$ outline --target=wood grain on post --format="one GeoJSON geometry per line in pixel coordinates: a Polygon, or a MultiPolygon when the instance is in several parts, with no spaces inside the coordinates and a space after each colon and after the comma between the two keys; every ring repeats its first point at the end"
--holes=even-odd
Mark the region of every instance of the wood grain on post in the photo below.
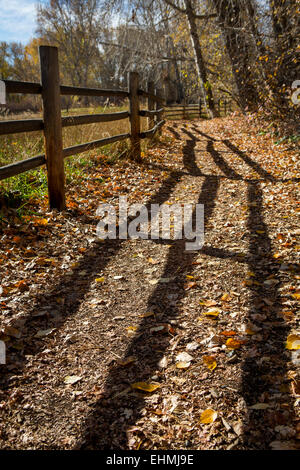
{"type": "MultiPolygon", "coordinates": [[[[158,88],[156,91],[157,96],[160,98],[164,97],[163,96],[163,92],[162,88],[158,88]]],[[[163,120],[163,111],[157,114],[157,123],[158,123],[163,120]]],[[[156,103],[157,109],[160,109],[161,107],[160,103],[156,103]]],[[[160,134],[162,133],[161,128],[158,131],[158,135],[162,135],[160,134]]]]}
{"type": "Polygon", "coordinates": [[[131,141],[131,154],[133,159],[137,160],[141,160],[140,124],[139,105],[139,97],[138,93],[139,85],[139,74],[136,72],[129,72],[129,93],[130,111],[131,141]]]}
{"type": "Polygon", "coordinates": [[[65,208],[65,185],[64,171],[62,135],[61,108],[58,56],[58,50],[56,47],[44,46],[40,46],[39,49],[41,72],[42,95],[43,105],[45,150],[47,170],[49,202],[50,209],[57,209],[60,211],[65,208]]]}
{"type": "MultiPolygon", "coordinates": [[[[150,111],[153,111],[155,108],[155,103],[152,97],[148,97],[148,103],[147,103],[149,112],[150,111]]],[[[148,82],[147,91],[153,95],[154,93],[154,84],[153,80],[148,82]]],[[[154,116],[152,116],[148,118],[148,130],[151,130],[154,126],[155,122],[154,120],[154,116]]]]}

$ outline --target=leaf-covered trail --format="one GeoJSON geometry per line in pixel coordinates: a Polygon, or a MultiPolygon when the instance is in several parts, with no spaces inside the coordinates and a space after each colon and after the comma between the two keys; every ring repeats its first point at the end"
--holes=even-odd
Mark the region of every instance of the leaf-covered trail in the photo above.
{"type": "MultiPolygon", "coordinates": [[[[204,122],[168,123],[161,146],[151,150],[141,167],[123,162],[117,169],[106,168],[106,185],[116,178],[113,190],[128,197],[129,203],[203,203],[205,213],[205,243],[201,251],[185,251],[185,240],[122,240],[99,242],[95,238],[97,191],[90,189],[80,213],[60,215],[49,213],[45,223],[52,234],[51,243],[44,234],[42,254],[29,256],[19,267],[18,287],[7,287],[6,298],[2,293],[4,333],[9,347],[8,366],[1,366],[0,423],[0,447],[24,449],[241,449],[298,448],[299,439],[300,350],[286,350],[286,337],[300,332],[297,315],[299,268],[296,257],[299,247],[297,221],[297,155],[283,145],[276,146],[268,137],[251,133],[243,120],[235,117],[204,122]],[[19,283],[33,272],[37,275],[26,288],[19,283]],[[142,381],[141,388],[151,387],[149,392],[131,386],[142,381]],[[211,410],[206,415],[211,423],[205,423],[204,410],[211,410]]],[[[101,194],[101,201],[117,203],[116,193],[101,194]]],[[[79,187],[74,193],[74,201],[85,200],[79,187]]],[[[20,258],[29,247],[19,246],[20,258]]]]}

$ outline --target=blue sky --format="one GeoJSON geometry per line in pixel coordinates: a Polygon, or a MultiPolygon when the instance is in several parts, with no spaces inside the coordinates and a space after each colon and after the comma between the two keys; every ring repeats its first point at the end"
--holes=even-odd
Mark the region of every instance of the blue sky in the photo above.
{"type": "Polygon", "coordinates": [[[0,0],[0,41],[8,41],[6,42],[14,41],[26,43],[33,37],[36,27],[36,18],[35,7],[38,2],[37,0],[0,0]]]}

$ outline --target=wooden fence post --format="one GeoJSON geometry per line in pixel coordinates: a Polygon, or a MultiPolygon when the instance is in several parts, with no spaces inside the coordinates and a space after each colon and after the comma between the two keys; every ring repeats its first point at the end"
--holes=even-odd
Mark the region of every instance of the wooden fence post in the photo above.
{"type": "Polygon", "coordinates": [[[199,102],[199,117],[201,120],[202,112],[202,102],[200,97],[199,102]]]}
{"type": "Polygon", "coordinates": [[[228,115],[227,114],[227,101],[225,97],[224,102],[224,116],[228,115]]]}
{"type": "MultiPolygon", "coordinates": [[[[156,95],[160,98],[164,97],[163,96],[163,90],[162,88],[158,88],[156,91],[156,95]]],[[[157,122],[158,122],[162,121],[163,117],[163,112],[162,112],[157,115],[157,122]]],[[[158,109],[162,108],[162,104],[159,102],[156,103],[156,108],[158,109]]],[[[158,131],[158,135],[161,135],[162,133],[161,127],[158,131]]]]}
{"type": "MultiPolygon", "coordinates": [[[[153,98],[149,97],[148,100],[147,107],[148,105],[148,110],[153,111],[155,108],[155,102],[153,98]]],[[[148,93],[154,94],[154,82],[149,80],[147,88],[148,93]]],[[[148,118],[148,128],[149,130],[153,128],[154,126],[154,116],[152,116],[148,118]]]]}
{"type": "Polygon", "coordinates": [[[129,91],[130,111],[131,141],[131,153],[132,157],[136,160],[141,160],[141,150],[140,133],[141,129],[140,128],[139,101],[138,91],[139,87],[139,74],[136,72],[129,72],[129,91]]]}
{"type": "Polygon", "coordinates": [[[44,127],[45,151],[47,169],[48,187],[49,201],[50,209],[57,209],[60,211],[65,209],[65,185],[63,155],[61,109],[60,86],[59,77],[58,50],[56,47],[46,46],[40,46],[39,49],[41,73],[42,97],[43,105],[44,127]]]}

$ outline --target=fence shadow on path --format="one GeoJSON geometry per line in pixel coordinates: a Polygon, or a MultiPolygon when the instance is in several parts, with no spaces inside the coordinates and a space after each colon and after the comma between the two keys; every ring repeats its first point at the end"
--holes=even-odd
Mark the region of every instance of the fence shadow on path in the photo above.
{"type": "MultiPolygon", "coordinates": [[[[284,342],[288,333],[288,326],[276,316],[282,307],[279,294],[280,282],[265,283],[268,278],[278,273],[278,264],[272,260],[271,243],[262,210],[262,191],[260,185],[261,181],[244,179],[247,188],[247,194],[250,210],[247,224],[249,233],[249,251],[242,260],[230,251],[212,247],[203,247],[201,252],[217,258],[231,258],[235,261],[247,264],[256,282],[249,286],[248,321],[255,325],[261,336],[262,341],[249,341],[244,347],[242,366],[242,379],[239,385],[239,393],[245,402],[246,414],[237,448],[244,449],[263,449],[266,444],[274,440],[274,427],[292,421],[294,413],[289,395],[282,395],[286,408],[274,410],[278,406],[278,402],[272,404],[272,395],[279,390],[286,377],[288,357],[284,353],[284,342]],[[263,403],[271,408],[263,411],[250,408],[258,403],[263,403]],[[278,383],[274,383],[274,377],[281,377],[278,383]],[[283,352],[278,356],[278,350],[283,352]]],[[[145,403],[144,398],[133,395],[129,399],[120,398],[99,400],[85,423],[82,443],[78,443],[78,448],[91,449],[127,448],[128,431],[137,423],[145,403]],[[126,403],[134,412],[130,419],[126,421],[121,417],[126,403]]],[[[182,280],[189,271],[195,255],[184,251],[184,240],[173,240],[162,277],[175,277],[174,283],[158,284],[148,301],[148,309],[154,308],[162,314],[162,321],[166,323],[178,316],[178,307],[170,305],[169,296],[175,286],[178,302],[183,299],[185,293],[182,280]],[[179,270],[182,277],[176,279],[179,270]]],[[[169,338],[161,339],[159,343],[153,338],[149,337],[146,319],[141,324],[138,332],[126,352],[125,358],[133,355],[138,358],[138,367],[130,373],[117,369],[112,370],[107,378],[106,387],[108,393],[113,384],[126,382],[130,384],[136,381],[149,381],[156,370],[158,361],[162,358],[169,344],[169,338]]],[[[219,184],[223,177],[215,176],[205,176],[198,202],[205,205],[205,225],[212,216],[219,184]]],[[[203,176],[197,167],[194,149],[197,141],[191,132],[181,129],[191,138],[186,141],[184,152],[185,167],[195,176],[203,176]]],[[[233,170],[213,147],[213,139],[206,135],[207,140],[207,149],[216,164],[228,179],[239,180],[243,178],[233,170]]],[[[241,152],[227,140],[225,144],[261,175],[263,180],[274,181],[273,177],[243,152],[241,152]]]]}
{"type": "MultiPolygon", "coordinates": [[[[283,350],[288,328],[277,316],[282,307],[279,296],[280,283],[264,284],[265,279],[271,275],[276,276],[279,264],[270,261],[271,253],[271,244],[262,210],[262,191],[259,183],[265,179],[274,181],[272,176],[227,140],[224,144],[260,174],[263,180],[252,180],[244,179],[248,189],[249,213],[248,223],[249,239],[249,250],[243,260],[237,258],[237,254],[221,248],[204,245],[201,252],[216,258],[231,258],[236,261],[248,264],[249,270],[253,272],[258,283],[250,286],[249,320],[257,325],[261,330],[263,341],[248,344],[244,347],[246,352],[242,367],[242,382],[240,386],[240,394],[244,399],[248,409],[247,420],[244,425],[240,443],[241,448],[260,448],[260,442],[274,437],[271,430],[274,423],[280,425],[293,419],[293,412],[288,395],[282,395],[287,405],[275,411],[272,406],[272,395],[281,386],[273,382],[274,375],[285,378],[288,358],[283,350]],[[259,402],[270,403],[270,410],[249,410],[249,407],[259,402]],[[253,320],[252,314],[264,315],[257,320],[253,320]],[[278,351],[282,347],[281,357],[278,361],[278,351]]],[[[145,402],[144,397],[133,394],[112,398],[111,389],[117,384],[132,383],[138,381],[149,381],[157,369],[157,363],[164,355],[169,345],[170,336],[153,337],[149,335],[149,323],[145,317],[141,323],[123,358],[133,356],[137,357],[136,366],[132,371],[117,367],[112,367],[107,378],[104,398],[99,400],[83,422],[81,437],[75,448],[94,449],[127,448],[128,432],[141,416],[145,402]],[[123,417],[127,402],[128,410],[133,410],[133,414],[126,421],[123,417]]],[[[61,277],[49,292],[42,292],[27,319],[26,326],[31,333],[39,329],[60,328],[67,319],[76,314],[86,294],[97,275],[118,252],[122,246],[122,240],[108,240],[103,245],[94,244],[84,255],[72,274],[61,277]],[[62,297],[65,303],[57,307],[58,315],[54,318],[36,318],[37,313],[51,304],[51,300],[56,297],[62,297]],[[79,274],[83,269],[88,272],[82,280],[79,274]]],[[[197,140],[192,132],[184,130],[188,137],[183,150],[185,171],[171,171],[168,177],[157,192],[149,200],[147,205],[166,202],[185,173],[204,179],[197,203],[205,205],[205,225],[207,225],[213,214],[218,189],[223,179],[241,179],[213,147],[214,139],[198,130],[196,132],[206,138],[207,149],[215,163],[225,175],[203,175],[197,166],[195,151],[197,140]]],[[[192,263],[196,254],[185,251],[185,240],[172,240],[162,278],[174,278],[169,284],[158,283],[147,303],[147,309],[154,309],[159,312],[162,323],[167,323],[176,318],[179,312],[177,305],[172,305],[168,296],[174,294],[178,303],[184,298],[185,292],[184,288],[185,274],[190,272],[192,263]]],[[[0,366],[1,374],[0,385],[4,391],[7,387],[11,376],[21,372],[26,363],[25,354],[36,355],[45,348],[45,341],[31,343],[29,336],[23,354],[16,353],[12,360],[18,366],[18,370],[0,366]]]]}
{"type": "MultiPolygon", "coordinates": [[[[248,412],[243,428],[242,443],[246,448],[261,449],[261,443],[270,442],[276,438],[274,431],[275,426],[289,425],[295,417],[291,396],[281,391],[288,387],[287,364],[290,355],[285,351],[284,344],[289,332],[289,327],[279,315],[283,308],[279,290],[281,285],[278,276],[280,272],[280,266],[272,256],[271,240],[268,233],[268,228],[263,215],[263,193],[260,184],[265,181],[276,183],[285,180],[277,179],[249,157],[245,152],[241,151],[228,139],[222,142],[236,155],[261,176],[260,180],[243,179],[247,186],[247,195],[249,210],[247,225],[249,237],[249,250],[245,257],[245,262],[253,276],[253,280],[248,286],[250,295],[247,320],[258,330],[257,334],[260,341],[249,342],[242,367],[242,382],[240,388],[241,395],[245,401],[248,412]],[[250,408],[260,402],[267,408],[263,411],[250,408]],[[277,393],[279,397],[275,400],[271,398],[277,393]]],[[[213,140],[208,140],[207,149],[213,157],[216,164],[229,178],[239,179],[235,173],[231,174],[228,166],[213,148],[213,140]]],[[[219,250],[216,256],[221,258],[231,256],[224,250],[219,250]]],[[[210,247],[212,257],[215,249],[210,247]]],[[[293,178],[295,182],[299,179],[293,178]]]]}
{"type": "MultiPolygon", "coordinates": [[[[111,390],[118,384],[124,387],[124,383],[130,384],[141,381],[149,382],[157,370],[159,361],[164,356],[170,343],[170,336],[164,334],[160,337],[149,335],[149,322],[147,318],[140,323],[137,333],[127,349],[123,359],[133,356],[137,359],[135,367],[126,371],[121,367],[116,367],[111,369],[106,381],[104,395],[109,398],[100,399],[94,407],[83,426],[83,432],[82,441],[78,443],[76,448],[85,449],[107,449],[116,448],[127,449],[128,432],[135,424],[142,415],[141,413],[145,405],[145,401],[142,395],[136,394],[131,394],[120,397],[111,397],[111,390]],[[129,419],[124,420],[124,411],[127,407],[134,412],[129,419]]],[[[192,263],[199,253],[185,251],[186,240],[170,240],[171,244],[161,279],[168,278],[173,280],[167,284],[159,282],[148,300],[146,311],[153,310],[159,312],[161,323],[168,324],[171,320],[175,320],[179,314],[178,305],[185,295],[184,285],[186,281],[185,274],[190,273],[192,263]],[[176,305],[172,305],[169,298],[172,294],[176,296],[176,305]]],[[[197,203],[205,205],[204,226],[212,216],[220,180],[213,175],[205,177],[197,203]]],[[[199,176],[196,166],[194,149],[197,140],[192,135],[186,142],[183,151],[184,166],[191,174],[195,173],[199,176]]],[[[149,243],[153,242],[160,243],[164,241],[149,240],[149,243]]]]}
{"type": "MultiPolygon", "coordinates": [[[[9,382],[11,377],[21,373],[27,362],[26,355],[34,356],[40,353],[45,347],[45,341],[35,338],[32,342],[32,338],[38,330],[44,330],[52,328],[59,329],[70,317],[75,315],[89,290],[92,283],[98,275],[118,252],[122,248],[123,240],[106,240],[105,243],[93,243],[91,247],[84,253],[71,275],[67,274],[60,277],[54,285],[49,287],[41,292],[37,296],[33,307],[27,315],[25,321],[23,328],[20,328],[23,341],[23,348],[19,351],[15,351],[10,348],[7,357],[9,362],[5,365],[0,365],[0,389],[4,392],[9,386],[9,382]],[[42,310],[55,311],[55,316],[49,315],[39,316],[42,310]],[[59,304],[55,302],[56,297],[61,299],[59,304]],[[84,277],[80,274],[83,270],[85,273],[84,277]],[[26,328],[26,333],[22,333],[26,328]]],[[[167,201],[177,184],[183,175],[183,171],[171,171],[168,177],[155,194],[151,196],[147,204],[148,209],[153,204],[167,201]]]]}

